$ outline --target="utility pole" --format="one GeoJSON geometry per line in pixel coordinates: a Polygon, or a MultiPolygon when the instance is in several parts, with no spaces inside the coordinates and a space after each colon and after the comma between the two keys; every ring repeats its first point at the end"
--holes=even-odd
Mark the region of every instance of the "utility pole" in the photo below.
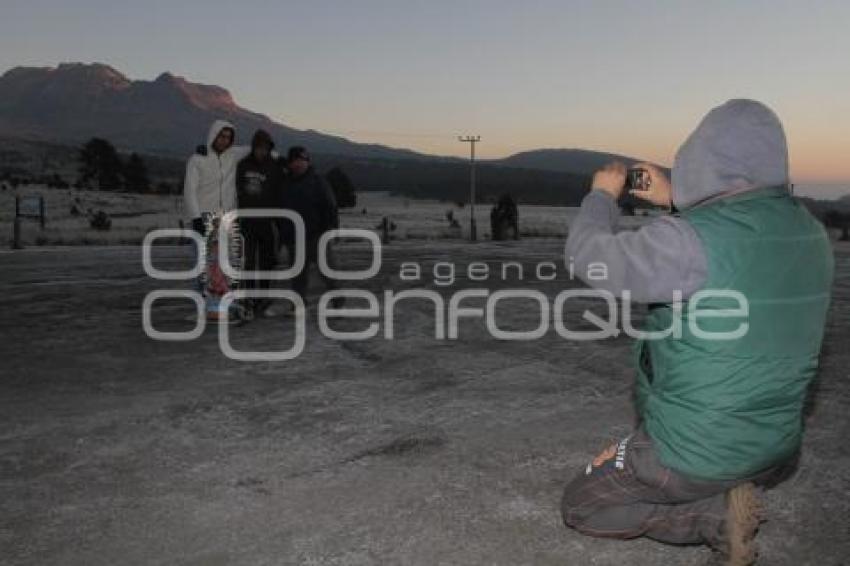
{"type": "Polygon", "coordinates": [[[475,191],[476,187],[475,168],[475,144],[481,140],[480,136],[467,136],[463,137],[459,136],[458,141],[465,143],[470,143],[470,193],[470,237],[471,241],[476,241],[477,237],[475,214],[475,191]]]}

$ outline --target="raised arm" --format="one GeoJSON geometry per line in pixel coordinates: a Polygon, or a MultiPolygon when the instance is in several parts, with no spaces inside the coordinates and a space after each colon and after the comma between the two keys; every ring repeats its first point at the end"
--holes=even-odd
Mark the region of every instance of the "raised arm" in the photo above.
{"type": "MultiPolygon", "coordinates": [[[[626,291],[630,291],[632,300],[639,302],[672,302],[676,291],[681,291],[684,300],[701,288],[707,277],[706,257],[701,242],[692,227],[686,221],[670,216],[662,217],[636,231],[615,232],[619,211],[616,200],[625,180],[625,167],[622,168],[622,182],[617,173],[601,178],[598,174],[594,180],[594,189],[584,199],[578,216],[570,227],[566,248],[567,260],[574,264],[576,274],[592,287],[606,290],[619,297],[626,291]],[[592,270],[595,274],[604,273],[608,275],[603,279],[586,277],[591,264],[605,268],[592,270]]],[[[667,179],[659,178],[656,182],[663,183],[667,179]]]]}
{"type": "Polygon", "coordinates": [[[251,153],[251,146],[247,145],[240,145],[236,146],[232,146],[229,151],[233,152],[234,158],[237,162],[244,158],[251,153]]]}

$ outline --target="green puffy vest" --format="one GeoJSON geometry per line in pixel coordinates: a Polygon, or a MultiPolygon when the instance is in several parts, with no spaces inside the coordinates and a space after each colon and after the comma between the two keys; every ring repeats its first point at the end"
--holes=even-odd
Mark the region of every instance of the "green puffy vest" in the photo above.
{"type": "Polygon", "coordinates": [[[833,271],[832,249],[823,226],[782,187],[771,187],[729,197],[683,211],[681,215],[696,231],[707,255],[708,277],[703,290],[738,290],[748,301],[748,316],[714,316],[742,306],[736,299],[727,297],[692,298],[677,309],[673,304],[652,306],[643,331],[665,331],[676,321],[682,324],[681,338],[641,339],[636,344],[638,411],[664,465],[696,479],[720,480],[745,478],[791,457],[800,446],[803,407],[808,385],[816,371],[829,302],[833,271]],[[697,334],[740,330],[742,322],[749,325],[743,337],[729,340],[714,340],[697,334]],[[691,321],[699,332],[692,332],[691,321]]]}

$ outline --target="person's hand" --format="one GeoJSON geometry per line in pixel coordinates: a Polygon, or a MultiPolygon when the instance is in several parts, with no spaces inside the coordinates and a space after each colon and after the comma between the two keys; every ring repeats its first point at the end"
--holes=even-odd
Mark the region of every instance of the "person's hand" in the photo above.
{"type": "Polygon", "coordinates": [[[601,467],[605,462],[616,456],[617,451],[618,447],[618,443],[614,443],[608,447],[595,457],[592,462],[592,466],[595,468],[601,467]]]}
{"type": "Polygon", "coordinates": [[[634,196],[651,204],[669,209],[672,203],[672,189],[671,184],[662,170],[658,167],[652,164],[646,163],[639,163],[633,167],[647,170],[650,180],[650,184],[648,190],[640,190],[632,189],[628,192],[634,196]]]}
{"type": "Polygon", "coordinates": [[[607,193],[612,196],[614,200],[618,200],[623,191],[626,180],[627,168],[622,162],[616,161],[606,165],[601,169],[595,172],[593,177],[592,190],[599,190],[607,193]]]}

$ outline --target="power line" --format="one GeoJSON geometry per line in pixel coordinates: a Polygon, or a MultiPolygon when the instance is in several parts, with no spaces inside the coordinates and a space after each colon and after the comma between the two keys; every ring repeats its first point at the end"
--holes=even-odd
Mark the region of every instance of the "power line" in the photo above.
{"type": "Polygon", "coordinates": [[[357,136],[381,136],[405,138],[417,138],[440,139],[446,139],[450,135],[438,133],[412,132],[401,132],[378,130],[322,130],[322,132],[332,135],[346,136],[350,135],[357,136]]]}

